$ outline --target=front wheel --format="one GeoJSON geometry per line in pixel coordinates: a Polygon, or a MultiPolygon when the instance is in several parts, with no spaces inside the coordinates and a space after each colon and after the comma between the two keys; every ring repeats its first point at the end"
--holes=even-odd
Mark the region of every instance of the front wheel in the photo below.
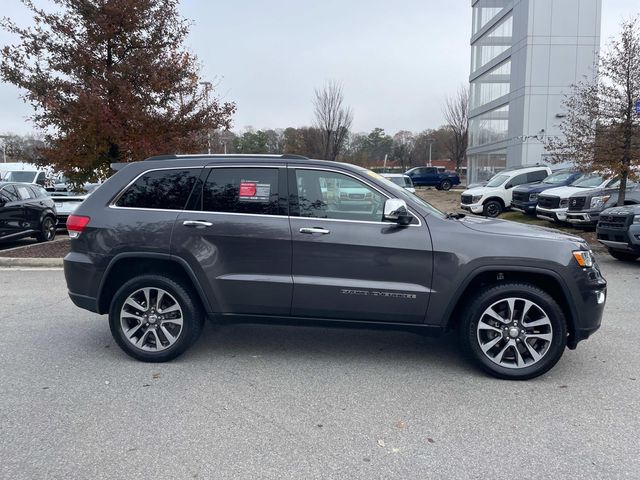
{"type": "Polygon", "coordinates": [[[560,360],[567,343],[567,327],[564,315],[560,307],[549,294],[530,284],[510,283],[486,288],[478,293],[464,313],[460,327],[460,336],[462,349],[477,365],[493,376],[504,379],[521,380],[531,379],[547,372],[560,360]]]}
{"type": "Polygon", "coordinates": [[[495,200],[489,200],[484,205],[483,212],[485,216],[492,218],[496,218],[501,214],[503,210],[503,206],[499,201],[495,200]]]}
{"type": "Polygon", "coordinates": [[[54,240],[56,235],[56,221],[50,216],[46,216],[41,223],[39,232],[35,235],[37,242],[48,242],[54,240]]]}
{"type": "Polygon", "coordinates": [[[110,328],[115,341],[128,355],[139,360],[149,362],[164,362],[174,359],[184,352],[200,335],[203,324],[203,316],[197,299],[190,289],[171,278],[160,275],[141,275],[127,282],[116,292],[111,303],[109,315],[110,328]]]}
{"type": "Polygon", "coordinates": [[[625,252],[614,250],[609,250],[609,254],[614,258],[621,261],[630,262],[637,260],[640,256],[639,254],[631,252],[625,252]]]}

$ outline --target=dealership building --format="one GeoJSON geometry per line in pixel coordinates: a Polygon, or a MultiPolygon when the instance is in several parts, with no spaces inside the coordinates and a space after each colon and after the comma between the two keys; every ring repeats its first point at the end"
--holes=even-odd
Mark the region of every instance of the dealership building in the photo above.
{"type": "Polygon", "coordinates": [[[471,44],[471,57],[468,166],[469,182],[485,180],[501,169],[547,162],[544,144],[546,137],[559,134],[558,125],[563,117],[561,101],[572,85],[594,75],[600,44],[601,16],[602,0],[472,0],[473,20],[471,44]]]}

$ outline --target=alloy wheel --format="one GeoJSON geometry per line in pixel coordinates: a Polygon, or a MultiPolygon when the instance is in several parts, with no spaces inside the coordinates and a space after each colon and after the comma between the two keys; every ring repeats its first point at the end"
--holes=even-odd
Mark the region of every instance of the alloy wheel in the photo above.
{"type": "Polygon", "coordinates": [[[553,330],[551,322],[545,311],[538,304],[523,298],[511,297],[497,301],[487,308],[481,316],[477,326],[477,339],[481,350],[488,359],[502,367],[514,369],[519,369],[532,366],[542,360],[549,350],[553,339],[553,330]]]}
{"type": "Polygon", "coordinates": [[[176,298],[163,289],[152,287],[137,290],[127,297],[123,304],[120,314],[120,324],[125,338],[135,347],[145,351],[154,352],[165,350],[175,344],[183,331],[183,311],[176,298]]]}
{"type": "Polygon", "coordinates": [[[49,242],[55,238],[56,230],[55,222],[49,217],[44,219],[42,227],[44,240],[49,242]]]}

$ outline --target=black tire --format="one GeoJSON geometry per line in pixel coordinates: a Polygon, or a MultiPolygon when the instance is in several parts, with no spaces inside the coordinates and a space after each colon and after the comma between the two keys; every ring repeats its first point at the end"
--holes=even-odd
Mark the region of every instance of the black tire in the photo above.
{"type": "Polygon", "coordinates": [[[124,352],[138,360],[148,362],[164,362],[172,360],[180,355],[185,351],[198,339],[203,327],[203,315],[199,300],[192,289],[173,279],[162,275],[141,275],[130,280],[117,290],[111,302],[109,314],[110,329],[114,339],[124,352]],[[155,352],[143,350],[133,345],[126,337],[121,324],[120,313],[126,300],[135,292],[144,288],[159,288],[170,294],[177,302],[182,311],[182,329],[175,343],[163,350],[155,352]]]}
{"type": "Polygon", "coordinates": [[[452,187],[452,182],[449,180],[445,180],[441,182],[439,188],[444,191],[449,191],[452,187]]]}
{"type": "Polygon", "coordinates": [[[48,215],[43,218],[41,223],[39,232],[34,236],[38,242],[48,242],[54,240],[56,235],[56,220],[53,216],[48,215]]]}
{"type": "Polygon", "coordinates": [[[609,254],[614,258],[621,261],[628,262],[632,262],[637,260],[640,256],[639,254],[631,252],[624,252],[610,249],[609,254]]]}
{"type": "Polygon", "coordinates": [[[499,201],[495,200],[490,200],[484,203],[483,214],[487,217],[494,218],[498,217],[503,211],[503,205],[499,201]]]}
{"type": "MultiPolygon", "coordinates": [[[[560,359],[567,345],[567,323],[562,310],[554,299],[544,291],[530,284],[522,283],[508,283],[500,285],[488,287],[480,291],[472,300],[469,306],[464,310],[459,327],[459,333],[462,349],[466,356],[482,369],[494,377],[512,380],[525,380],[537,377],[549,371],[560,359]],[[552,338],[539,361],[516,368],[511,368],[500,365],[491,359],[482,351],[479,336],[478,325],[486,310],[497,302],[512,297],[532,301],[543,310],[550,322],[552,330],[552,338]]],[[[496,346],[499,351],[508,340],[501,340],[496,346]]],[[[526,355],[525,345],[518,343],[517,347],[526,355]]],[[[510,350],[511,355],[515,358],[515,352],[510,350]]],[[[516,301],[516,310],[518,305],[524,305],[516,301]]]]}

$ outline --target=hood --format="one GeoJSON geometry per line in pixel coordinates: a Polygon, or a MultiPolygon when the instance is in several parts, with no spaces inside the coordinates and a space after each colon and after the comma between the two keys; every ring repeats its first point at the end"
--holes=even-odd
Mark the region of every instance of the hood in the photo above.
{"type": "Polygon", "coordinates": [[[459,220],[464,226],[472,230],[483,233],[523,237],[562,241],[569,241],[581,244],[586,244],[584,239],[549,228],[523,224],[506,220],[485,218],[481,217],[473,217],[469,216],[459,220]]]}
{"type": "Polygon", "coordinates": [[[466,190],[461,194],[464,195],[480,195],[493,194],[491,193],[497,192],[495,191],[501,187],[495,187],[477,186],[479,187],[470,188],[466,190]]]}
{"type": "Polygon", "coordinates": [[[588,194],[599,187],[588,188],[584,188],[568,186],[562,187],[557,187],[545,190],[544,192],[544,196],[548,196],[559,197],[562,199],[567,199],[573,195],[579,193],[588,194]]]}
{"type": "Polygon", "coordinates": [[[539,182],[540,183],[527,184],[518,186],[514,188],[514,192],[527,193],[539,193],[547,191],[552,189],[563,188],[557,185],[552,185],[539,182]]]}

